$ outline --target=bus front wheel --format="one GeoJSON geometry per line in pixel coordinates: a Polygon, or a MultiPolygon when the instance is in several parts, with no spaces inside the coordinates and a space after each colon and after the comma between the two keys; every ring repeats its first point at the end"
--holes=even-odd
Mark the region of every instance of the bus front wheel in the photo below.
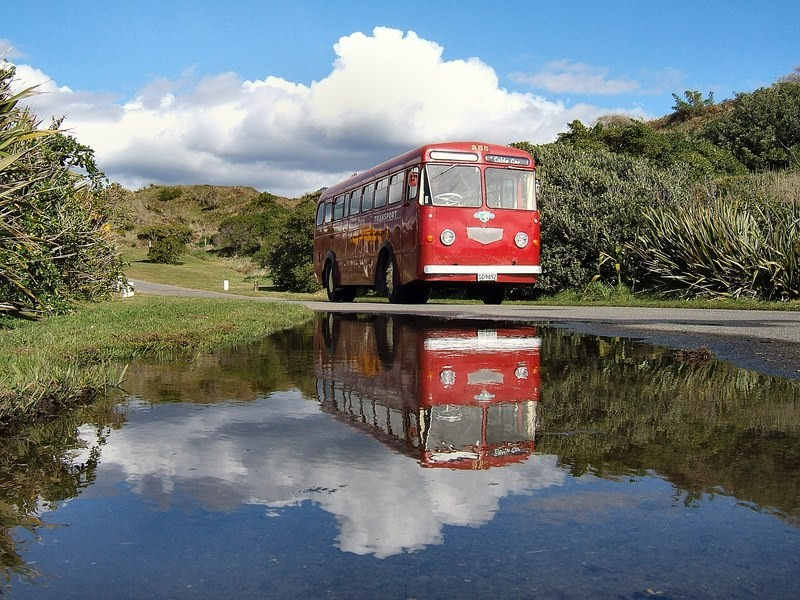
{"type": "Polygon", "coordinates": [[[379,278],[377,289],[378,293],[381,293],[386,296],[390,303],[397,303],[402,302],[401,286],[399,284],[399,274],[395,258],[392,253],[387,253],[381,263],[381,267],[378,274],[379,278]]]}

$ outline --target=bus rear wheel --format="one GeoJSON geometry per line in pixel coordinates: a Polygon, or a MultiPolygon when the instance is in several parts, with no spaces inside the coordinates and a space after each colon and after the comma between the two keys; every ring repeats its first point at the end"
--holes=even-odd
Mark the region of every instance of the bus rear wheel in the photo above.
{"type": "Polygon", "coordinates": [[[324,271],[324,275],[323,279],[327,295],[329,301],[334,302],[352,302],[356,294],[357,288],[353,286],[347,286],[336,288],[335,284],[334,265],[332,262],[328,262],[324,271]]]}
{"type": "Polygon", "coordinates": [[[480,292],[480,297],[484,304],[491,305],[497,305],[501,304],[505,296],[505,288],[499,285],[492,285],[481,288],[480,292]]]}

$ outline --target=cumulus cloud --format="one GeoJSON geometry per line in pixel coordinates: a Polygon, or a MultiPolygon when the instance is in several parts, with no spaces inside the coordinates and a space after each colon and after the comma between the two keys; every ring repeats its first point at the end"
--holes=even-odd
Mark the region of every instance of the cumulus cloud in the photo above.
{"type": "Polygon", "coordinates": [[[595,67],[584,63],[567,60],[559,60],[547,63],[542,70],[530,74],[522,73],[512,73],[512,79],[520,83],[524,83],[536,88],[559,94],[570,93],[593,95],[613,95],[638,91],[641,86],[637,81],[625,78],[608,79],[609,72],[607,68],[595,67]]]}
{"type": "Polygon", "coordinates": [[[126,102],[104,94],[76,91],[56,83],[33,67],[19,65],[20,80],[27,83],[45,82],[31,103],[40,116],[66,115],[65,126],[95,150],[100,164],[110,177],[132,186],[150,183],[205,183],[249,185],[283,194],[297,194],[331,184],[348,175],[415,146],[436,140],[471,139],[502,143],[518,140],[548,142],[574,118],[589,122],[608,112],[641,114],[624,108],[553,102],[535,94],[510,91],[501,87],[495,70],[478,58],[444,60],[442,45],[407,32],[377,26],[370,35],[359,32],[340,38],[334,47],[336,57],[329,75],[308,85],[269,75],[257,80],[245,80],[234,73],[224,73],[194,81],[157,79],[126,102]]]}
{"type": "MultiPolygon", "coordinates": [[[[444,543],[443,526],[481,526],[494,518],[502,497],[565,484],[567,472],[558,466],[556,456],[533,455],[524,463],[483,471],[460,471],[422,468],[415,460],[388,449],[372,437],[321,412],[318,403],[305,400],[299,392],[277,392],[251,403],[207,405],[200,411],[171,410],[169,405],[156,406],[153,418],[133,419],[121,429],[110,432],[103,450],[97,485],[110,487],[122,478],[135,493],[166,509],[174,497],[189,497],[209,510],[234,510],[243,505],[262,505],[270,516],[280,516],[281,511],[310,501],[335,517],[339,531],[336,543],[339,550],[381,558],[444,543]]],[[[86,426],[79,431],[89,447],[96,444],[96,430],[86,426]]]]}

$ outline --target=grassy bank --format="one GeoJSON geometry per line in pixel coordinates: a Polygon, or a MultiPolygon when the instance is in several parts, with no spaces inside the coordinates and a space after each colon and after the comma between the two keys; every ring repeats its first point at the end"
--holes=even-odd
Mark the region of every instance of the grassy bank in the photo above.
{"type": "Polygon", "coordinates": [[[142,357],[166,358],[250,342],[278,330],[296,325],[309,318],[311,313],[301,306],[280,304],[258,304],[239,301],[138,297],[127,300],[88,305],[70,315],[53,317],[41,322],[11,322],[11,329],[0,330],[0,427],[31,418],[91,399],[99,392],[118,383],[124,374],[123,362],[142,357]]]}
{"type": "Polygon", "coordinates": [[[268,276],[261,270],[257,268],[249,258],[225,258],[200,250],[195,250],[181,257],[181,264],[174,265],[151,263],[147,261],[147,248],[127,248],[123,256],[129,264],[125,270],[127,276],[132,279],[138,279],[150,282],[218,292],[223,292],[222,283],[226,278],[229,282],[229,293],[243,295],[289,299],[301,299],[318,300],[324,298],[324,291],[313,294],[282,292],[271,289],[272,283],[268,276]]]}

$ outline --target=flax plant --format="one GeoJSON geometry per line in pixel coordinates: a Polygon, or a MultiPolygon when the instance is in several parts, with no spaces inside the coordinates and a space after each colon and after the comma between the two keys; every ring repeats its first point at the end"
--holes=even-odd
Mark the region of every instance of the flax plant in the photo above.
{"type": "Polygon", "coordinates": [[[645,288],[668,295],[692,296],[748,297],[775,300],[800,299],[800,202],[780,201],[767,198],[740,198],[710,193],[710,197],[674,206],[652,207],[645,212],[643,225],[629,250],[636,260],[638,277],[645,288]]]}

